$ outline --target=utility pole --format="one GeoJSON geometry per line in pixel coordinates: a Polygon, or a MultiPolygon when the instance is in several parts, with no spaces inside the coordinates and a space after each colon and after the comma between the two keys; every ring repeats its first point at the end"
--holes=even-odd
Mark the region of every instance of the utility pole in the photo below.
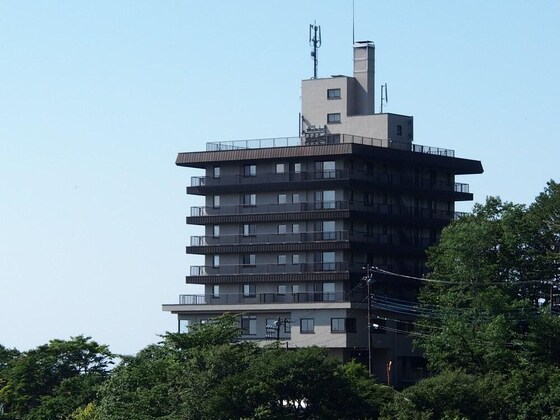
{"type": "Polygon", "coordinates": [[[362,279],[366,281],[367,287],[367,313],[368,347],[368,369],[371,376],[373,369],[372,366],[372,353],[373,349],[372,332],[372,314],[371,316],[372,308],[371,289],[371,285],[373,281],[370,264],[368,264],[363,268],[366,269],[366,276],[362,279]]]}

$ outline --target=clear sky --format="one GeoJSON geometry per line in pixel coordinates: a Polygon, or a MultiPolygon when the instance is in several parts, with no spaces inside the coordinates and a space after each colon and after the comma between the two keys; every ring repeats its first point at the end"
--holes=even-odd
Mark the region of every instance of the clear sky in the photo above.
{"type": "MultiPolygon", "coordinates": [[[[186,197],[185,188],[197,171],[174,166],[177,152],[203,150],[207,141],[297,136],[300,105],[300,82],[313,74],[307,27],[316,20],[321,25],[323,43],[319,51],[319,77],[352,73],[352,1],[321,0],[241,1],[18,1],[0,0],[0,344],[25,350],[53,339],[85,334],[121,353],[133,353],[159,339],[157,335],[176,328],[175,316],[161,311],[161,303],[176,303],[179,294],[198,290],[184,284],[189,265],[200,265],[202,258],[184,254],[191,235],[202,234],[198,227],[187,227],[184,220],[191,205],[202,205],[198,198],[186,197]]],[[[415,143],[454,149],[457,156],[482,160],[486,173],[457,180],[469,183],[479,203],[492,194],[513,202],[530,203],[550,179],[559,180],[560,131],[558,114],[560,107],[560,2],[501,0],[443,1],[381,1],[355,0],[355,39],[376,42],[376,84],[388,83],[389,104],[384,111],[414,116],[415,143]]],[[[468,211],[473,203],[458,208],[468,211]]]]}

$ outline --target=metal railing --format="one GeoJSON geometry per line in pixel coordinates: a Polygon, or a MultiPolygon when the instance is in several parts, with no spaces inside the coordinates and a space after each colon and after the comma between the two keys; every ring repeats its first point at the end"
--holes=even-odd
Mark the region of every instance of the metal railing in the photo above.
{"type": "Polygon", "coordinates": [[[361,171],[345,169],[337,169],[333,170],[296,172],[276,173],[266,173],[255,176],[249,176],[239,175],[216,178],[212,177],[196,176],[191,177],[191,187],[220,186],[247,185],[310,181],[331,180],[346,180],[353,179],[385,185],[419,187],[432,190],[445,191],[451,191],[465,193],[469,193],[469,185],[464,183],[452,183],[445,181],[437,181],[427,178],[419,178],[411,176],[398,174],[378,173],[369,173],[365,171],[361,171]]]}
{"type": "Polygon", "coordinates": [[[280,264],[256,264],[252,265],[244,264],[221,264],[218,266],[190,266],[190,276],[236,275],[255,274],[287,274],[302,273],[325,272],[348,272],[351,265],[347,262],[314,262],[316,263],[280,264]]]}
{"type": "Polygon", "coordinates": [[[246,295],[238,293],[230,293],[226,294],[222,293],[217,295],[208,294],[190,295],[179,295],[179,304],[184,305],[224,305],[247,304],[294,303],[323,302],[360,302],[364,299],[365,295],[364,291],[344,292],[332,292],[314,291],[312,292],[290,293],[281,294],[279,293],[256,293],[253,295],[246,295]]]}
{"type": "Polygon", "coordinates": [[[190,246],[236,245],[285,243],[306,242],[329,241],[348,241],[348,231],[320,231],[318,232],[282,233],[269,233],[250,235],[237,234],[233,235],[205,236],[191,236],[190,246]]]}
{"type": "MultiPolygon", "coordinates": [[[[347,143],[363,144],[378,147],[390,147],[420,153],[451,157],[455,155],[454,150],[430,146],[420,145],[405,142],[393,141],[390,139],[383,139],[366,137],[343,134],[328,134],[325,138],[325,142],[317,142],[320,144],[324,143],[328,144],[347,143]]],[[[206,142],[206,151],[226,151],[246,149],[253,149],[300,146],[304,144],[300,137],[283,137],[279,138],[255,139],[212,142],[206,142]]]]}
{"type": "Polygon", "coordinates": [[[340,201],[308,202],[299,203],[271,204],[263,204],[252,206],[242,205],[222,206],[218,207],[196,206],[191,207],[190,212],[190,217],[216,216],[250,214],[261,214],[284,213],[305,212],[325,210],[347,210],[362,211],[395,216],[405,216],[418,217],[427,219],[446,220],[451,220],[457,218],[457,213],[445,210],[424,208],[411,206],[388,204],[370,203],[359,201],[342,200],[340,201]]]}

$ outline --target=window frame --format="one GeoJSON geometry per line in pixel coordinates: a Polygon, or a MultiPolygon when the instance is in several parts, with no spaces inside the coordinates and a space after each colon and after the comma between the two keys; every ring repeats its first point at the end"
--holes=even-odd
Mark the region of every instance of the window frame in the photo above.
{"type": "Polygon", "coordinates": [[[329,88],[331,89],[327,89],[327,99],[330,100],[334,100],[341,99],[341,88],[329,88]]]}
{"type": "Polygon", "coordinates": [[[327,116],[327,124],[340,124],[341,122],[341,113],[328,113],[327,116]]]}
{"type": "Polygon", "coordinates": [[[243,168],[243,176],[248,177],[255,177],[257,174],[256,164],[245,164],[243,168]]]}
{"type": "Polygon", "coordinates": [[[301,318],[300,321],[300,334],[314,334],[314,318],[301,318]]]}
{"type": "Polygon", "coordinates": [[[242,285],[242,293],[243,297],[247,298],[248,297],[255,297],[256,295],[256,284],[252,283],[246,283],[242,285]]]}

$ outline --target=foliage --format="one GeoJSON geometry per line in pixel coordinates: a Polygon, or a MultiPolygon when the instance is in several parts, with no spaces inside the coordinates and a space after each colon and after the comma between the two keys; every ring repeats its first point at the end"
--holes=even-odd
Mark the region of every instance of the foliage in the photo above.
{"type": "Polygon", "coordinates": [[[417,345],[424,350],[433,371],[464,369],[467,373],[508,372],[511,365],[529,365],[539,359],[556,363],[560,362],[558,347],[560,336],[557,317],[550,317],[551,287],[558,282],[558,252],[560,248],[560,187],[552,181],[531,207],[504,203],[498,198],[488,198],[486,204],[475,206],[473,214],[462,218],[444,230],[439,245],[429,250],[428,263],[431,270],[430,278],[442,282],[430,283],[422,289],[420,297],[421,304],[417,345]]]}
{"type": "Polygon", "coordinates": [[[104,419],[207,419],[258,418],[274,419],[293,418],[376,418],[383,400],[389,391],[386,387],[374,384],[364,367],[354,363],[344,366],[336,359],[329,357],[324,349],[310,348],[289,351],[275,347],[260,348],[253,344],[237,342],[237,335],[232,334],[232,318],[226,316],[210,324],[197,326],[188,337],[168,334],[160,345],[153,346],[126,360],[114,371],[110,380],[102,387],[97,407],[99,416],[104,419]]]}
{"type": "Polygon", "coordinates": [[[62,340],[52,340],[47,344],[19,354],[7,362],[6,366],[0,373],[1,378],[0,401],[4,406],[5,418],[48,419],[65,418],[77,408],[93,400],[100,384],[107,378],[109,365],[113,356],[106,346],[98,344],[89,337],[79,336],[66,341],[62,340]]]}

